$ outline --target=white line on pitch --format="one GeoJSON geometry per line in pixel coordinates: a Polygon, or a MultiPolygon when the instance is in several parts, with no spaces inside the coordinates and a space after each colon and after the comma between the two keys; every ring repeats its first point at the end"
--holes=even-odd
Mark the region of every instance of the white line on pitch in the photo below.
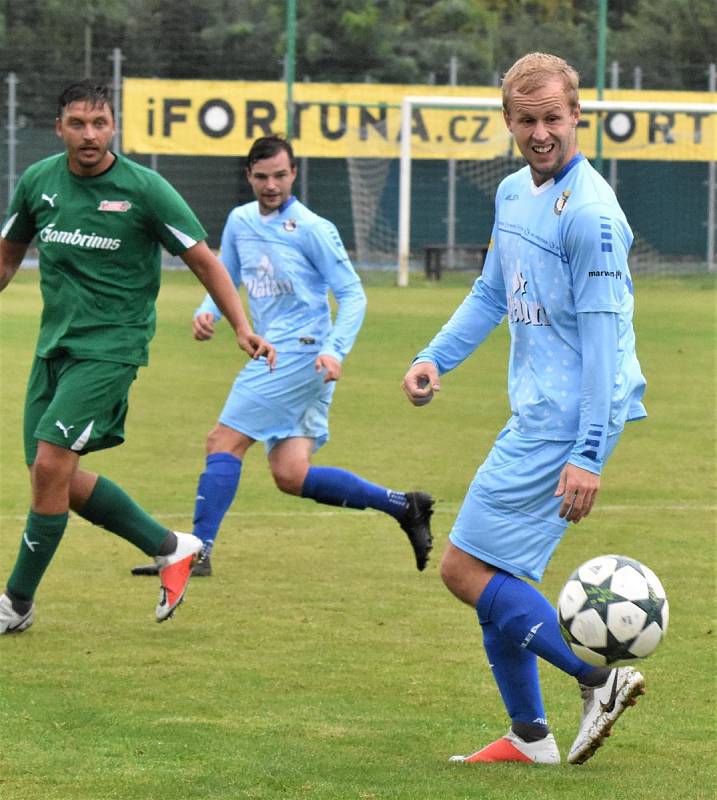
{"type": "MultiPolygon", "coordinates": [[[[270,517],[283,518],[300,516],[305,517],[328,517],[354,515],[378,515],[382,512],[371,509],[360,510],[343,508],[338,510],[306,511],[243,511],[229,512],[224,516],[229,518],[240,517],[270,517]]],[[[606,504],[597,506],[593,513],[653,510],[673,512],[717,511],[717,505],[709,504],[606,504]]],[[[188,511],[184,513],[175,512],[151,514],[157,519],[178,519],[192,517],[192,512],[188,511]]],[[[454,515],[458,513],[459,506],[451,504],[434,508],[434,512],[438,514],[449,514],[454,515]]],[[[7,521],[24,522],[26,515],[0,515],[0,522],[7,521]]],[[[74,517],[77,522],[86,522],[80,517],[74,517]]]]}

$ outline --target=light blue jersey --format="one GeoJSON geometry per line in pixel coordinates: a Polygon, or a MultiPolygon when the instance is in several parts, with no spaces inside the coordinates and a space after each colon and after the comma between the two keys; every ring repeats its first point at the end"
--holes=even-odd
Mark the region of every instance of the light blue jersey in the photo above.
{"type": "MultiPolygon", "coordinates": [[[[254,329],[281,352],[323,353],[342,361],[351,349],[363,321],[366,304],[365,294],[335,226],[327,220],[315,214],[292,196],[282,207],[268,215],[261,215],[256,201],[237,207],[230,212],[223,232],[221,257],[237,287],[242,283],[246,288],[254,329]],[[337,319],[332,324],[328,293],[331,289],[338,303],[337,319]]],[[[196,313],[210,311],[217,319],[222,315],[208,295],[196,313]]]]}
{"type": "Polygon", "coordinates": [[[566,461],[598,475],[615,447],[626,421],[646,416],[641,400],[646,385],[635,352],[632,284],[626,260],[633,236],[611,188],[580,154],[549,180],[537,187],[527,166],[503,180],[496,193],[496,211],[491,244],[481,277],[453,316],[416,360],[431,360],[442,374],[460,364],[504,318],[508,318],[511,340],[508,385],[512,416],[472,481],[449,539],[460,550],[515,575],[539,580],[568,523],[558,515],[563,499],[554,495],[566,461]]]}
{"type": "Polygon", "coordinates": [[[569,461],[599,474],[608,436],[620,432],[625,422],[646,416],[641,400],[646,385],[635,353],[632,282],[626,260],[633,236],[611,188],[582,155],[577,155],[553,178],[536,188],[528,166],[504,179],[496,194],[496,212],[491,245],[481,278],[448,323],[416,360],[432,360],[443,373],[465,359],[501,319],[507,315],[511,336],[508,388],[512,413],[507,427],[529,438],[577,443],[569,461]]]}

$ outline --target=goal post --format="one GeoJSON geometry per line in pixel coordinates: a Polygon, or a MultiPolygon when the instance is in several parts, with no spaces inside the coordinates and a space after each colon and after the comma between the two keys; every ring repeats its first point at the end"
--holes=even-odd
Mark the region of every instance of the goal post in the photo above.
{"type": "Polygon", "coordinates": [[[472,108],[502,108],[502,101],[498,98],[475,98],[416,96],[405,96],[402,101],[401,112],[400,142],[399,193],[398,254],[398,285],[404,287],[408,285],[409,279],[411,202],[411,167],[413,110],[417,107],[472,108]]]}
{"type": "MultiPolygon", "coordinates": [[[[409,95],[403,97],[401,106],[398,223],[398,285],[404,287],[409,284],[411,225],[411,170],[413,151],[413,125],[415,110],[421,108],[446,109],[481,109],[495,112],[502,109],[502,99],[495,97],[469,97],[409,95]]],[[[587,100],[580,103],[582,112],[595,112],[606,115],[614,127],[612,138],[614,142],[621,142],[630,132],[630,124],[634,125],[635,115],[653,114],[672,115],[677,114],[688,115],[692,122],[692,135],[695,143],[702,144],[701,137],[707,137],[707,157],[699,159],[713,164],[717,159],[717,103],[698,103],[655,101],[606,100],[587,100]],[[701,125],[705,117],[710,119],[709,124],[701,125]]],[[[715,269],[715,169],[710,168],[706,182],[707,208],[705,224],[706,232],[706,261],[710,270],[715,269]]],[[[669,143],[668,134],[663,131],[664,139],[669,143]]],[[[604,120],[599,116],[600,124],[604,126],[604,120]]]]}

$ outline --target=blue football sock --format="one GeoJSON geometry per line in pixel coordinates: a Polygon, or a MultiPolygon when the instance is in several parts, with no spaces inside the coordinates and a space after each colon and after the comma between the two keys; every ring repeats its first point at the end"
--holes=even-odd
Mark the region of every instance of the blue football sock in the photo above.
{"type": "Polygon", "coordinates": [[[484,647],[496,682],[508,714],[512,721],[546,726],[545,733],[547,733],[547,722],[539,682],[537,656],[533,653],[509,640],[501,633],[496,624],[487,620],[481,620],[484,647]]]}
{"type": "Polygon", "coordinates": [[[493,622],[504,637],[517,646],[526,649],[557,667],[568,674],[579,678],[584,674],[589,674],[594,668],[573,654],[561,634],[556,611],[538,591],[526,582],[504,572],[498,572],[488,583],[477,604],[479,620],[493,622]]]}
{"type": "Polygon", "coordinates": [[[395,492],[384,487],[368,482],[353,473],[334,467],[318,467],[310,466],[302,487],[302,497],[312,499],[319,503],[358,509],[370,508],[384,512],[397,519],[401,518],[408,506],[405,493],[395,492]]]}
{"type": "Polygon", "coordinates": [[[203,556],[210,553],[223,518],[230,506],[236,494],[241,474],[242,461],[228,452],[207,455],[205,470],[199,478],[195,505],[193,534],[204,541],[203,556]]]}

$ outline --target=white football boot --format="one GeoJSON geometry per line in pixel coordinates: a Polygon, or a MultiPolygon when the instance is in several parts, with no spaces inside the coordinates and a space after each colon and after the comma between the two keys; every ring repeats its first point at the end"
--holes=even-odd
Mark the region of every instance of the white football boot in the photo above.
{"type": "Polygon", "coordinates": [[[464,756],[458,755],[452,756],[449,760],[454,763],[480,763],[515,762],[556,765],[560,763],[560,754],[552,732],[543,738],[534,742],[527,742],[511,730],[504,736],[471,755],[464,756]]]}
{"type": "Polygon", "coordinates": [[[0,635],[5,634],[18,633],[23,631],[33,625],[35,604],[33,603],[29,610],[23,614],[18,613],[13,609],[11,600],[4,592],[0,597],[0,635]]]}
{"type": "Polygon", "coordinates": [[[599,687],[586,687],[581,685],[580,689],[584,702],[583,712],[578,733],[566,760],[572,764],[581,764],[588,760],[603,743],[605,738],[610,735],[611,728],[626,708],[636,703],[638,696],[644,693],[645,682],[643,675],[632,667],[618,667],[611,671],[605,684],[599,687]]]}

